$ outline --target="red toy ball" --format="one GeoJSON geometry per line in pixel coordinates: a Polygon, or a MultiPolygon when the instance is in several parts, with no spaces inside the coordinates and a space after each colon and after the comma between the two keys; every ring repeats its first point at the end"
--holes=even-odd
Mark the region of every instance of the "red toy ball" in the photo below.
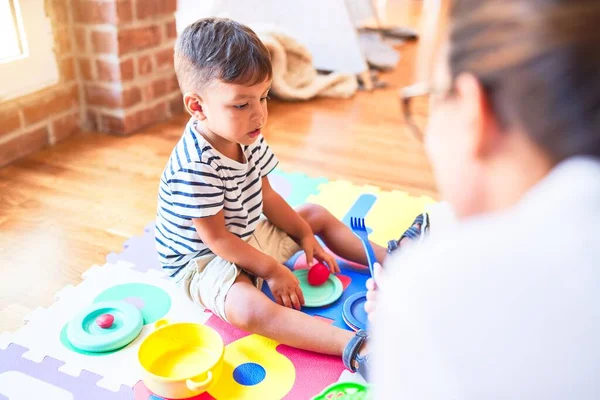
{"type": "Polygon", "coordinates": [[[328,267],[322,263],[319,262],[311,267],[308,272],[307,279],[309,284],[315,286],[319,286],[323,284],[329,279],[330,271],[328,267]]]}
{"type": "Polygon", "coordinates": [[[111,314],[106,313],[108,314],[103,314],[97,317],[96,322],[96,323],[100,328],[105,329],[111,328],[114,322],[114,316],[111,314]]]}

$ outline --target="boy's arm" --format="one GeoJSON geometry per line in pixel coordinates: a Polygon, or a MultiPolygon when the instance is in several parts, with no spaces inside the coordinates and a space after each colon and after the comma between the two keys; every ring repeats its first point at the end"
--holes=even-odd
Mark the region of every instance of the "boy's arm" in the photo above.
{"type": "Polygon", "coordinates": [[[326,263],[331,269],[334,274],[340,272],[339,267],[334,257],[325,252],[315,238],[312,230],[310,226],[270,185],[268,177],[264,176],[262,180],[263,212],[269,221],[274,225],[285,232],[297,241],[302,247],[306,254],[307,262],[310,266],[312,263],[313,255],[320,261],[326,263]]]}
{"type": "Polygon", "coordinates": [[[298,280],[290,270],[271,257],[254,248],[246,242],[227,230],[224,217],[223,210],[212,216],[203,218],[193,218],[192,220],[198,234],[201,239],[213,253],[222,258],[265,280],[269,286],[276,302],[287,307],[293,307],[299,310],[304,303],[304,298],[298,280]]]}
{"type": "Polygon", "coordinates": [[[226,260],[235,264],[257,276],[263,278],[267,278],[274,268],[278,268],[278,262],[273,258],[259,251],[237,236],[227,230],[225,223],[224,214],[222,210],[213,216],[202,218],[193,218],[192,221],[200,238],[213,253],[226,260]]]}

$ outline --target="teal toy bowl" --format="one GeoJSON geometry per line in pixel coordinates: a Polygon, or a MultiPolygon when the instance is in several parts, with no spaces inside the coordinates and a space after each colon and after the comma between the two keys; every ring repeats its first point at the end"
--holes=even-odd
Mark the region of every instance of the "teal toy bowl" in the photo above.
{"type": "Polygon", "coordinates": [[[100,353],[113,351],[126,346],[134,340],[141,332],[143,325],[142,313],[135,306],[123,301],[107,301],[93,304],[87,307],[68,323],[67,330],[67,339],[76,349],[88,352],[100,353]]]}

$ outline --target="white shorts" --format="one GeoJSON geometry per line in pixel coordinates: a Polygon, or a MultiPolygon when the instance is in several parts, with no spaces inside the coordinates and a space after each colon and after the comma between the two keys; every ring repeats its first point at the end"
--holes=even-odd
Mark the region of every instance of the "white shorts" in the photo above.
{"type": "MultiPolygon", "coordinates": [[[[211,253],[190,261],[182,273],[183,277],[180,282],[189,297],[196,303],[208,309],[223,320],[227,321],[225,313],[225,300],[228,292],[242,270],[238,266],[211,253]]],[[[254,233],[250,237],[247,242],[253,247],[283,263],[290,259],[294,254],[301,250],[300,246],[288,235],[265,219],[261,219],[254,233]]],[[[263,279],[248,273],[258,289],[262,287],[263,279]]]]}

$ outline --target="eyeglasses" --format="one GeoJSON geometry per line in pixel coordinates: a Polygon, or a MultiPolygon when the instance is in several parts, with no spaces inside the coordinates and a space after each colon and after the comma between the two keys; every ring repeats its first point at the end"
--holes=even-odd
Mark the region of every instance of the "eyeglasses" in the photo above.
{"type": "Polygon", "coordinates": [[[438,97],[444,97],[452,92],[452,88],[443,90],[434,89],[427,84],[420,83],[401,89],[400,94],[400,99],[403,116],[408,127],[413,134],[420,142],[424,142],[424,135],[427,127],[430,105],[430,100],[433,96],[438,97]]]}
{"type": "Polygon", "coordinates": [[[407,125],[410,130],[417,139],[422,142],[424,138],[424,133],[426,128],[427,122],[429,104],[429,90],[427,85],[421,83],[404,88],[400,90],[400,97],[402,112],[407,125]]]}

